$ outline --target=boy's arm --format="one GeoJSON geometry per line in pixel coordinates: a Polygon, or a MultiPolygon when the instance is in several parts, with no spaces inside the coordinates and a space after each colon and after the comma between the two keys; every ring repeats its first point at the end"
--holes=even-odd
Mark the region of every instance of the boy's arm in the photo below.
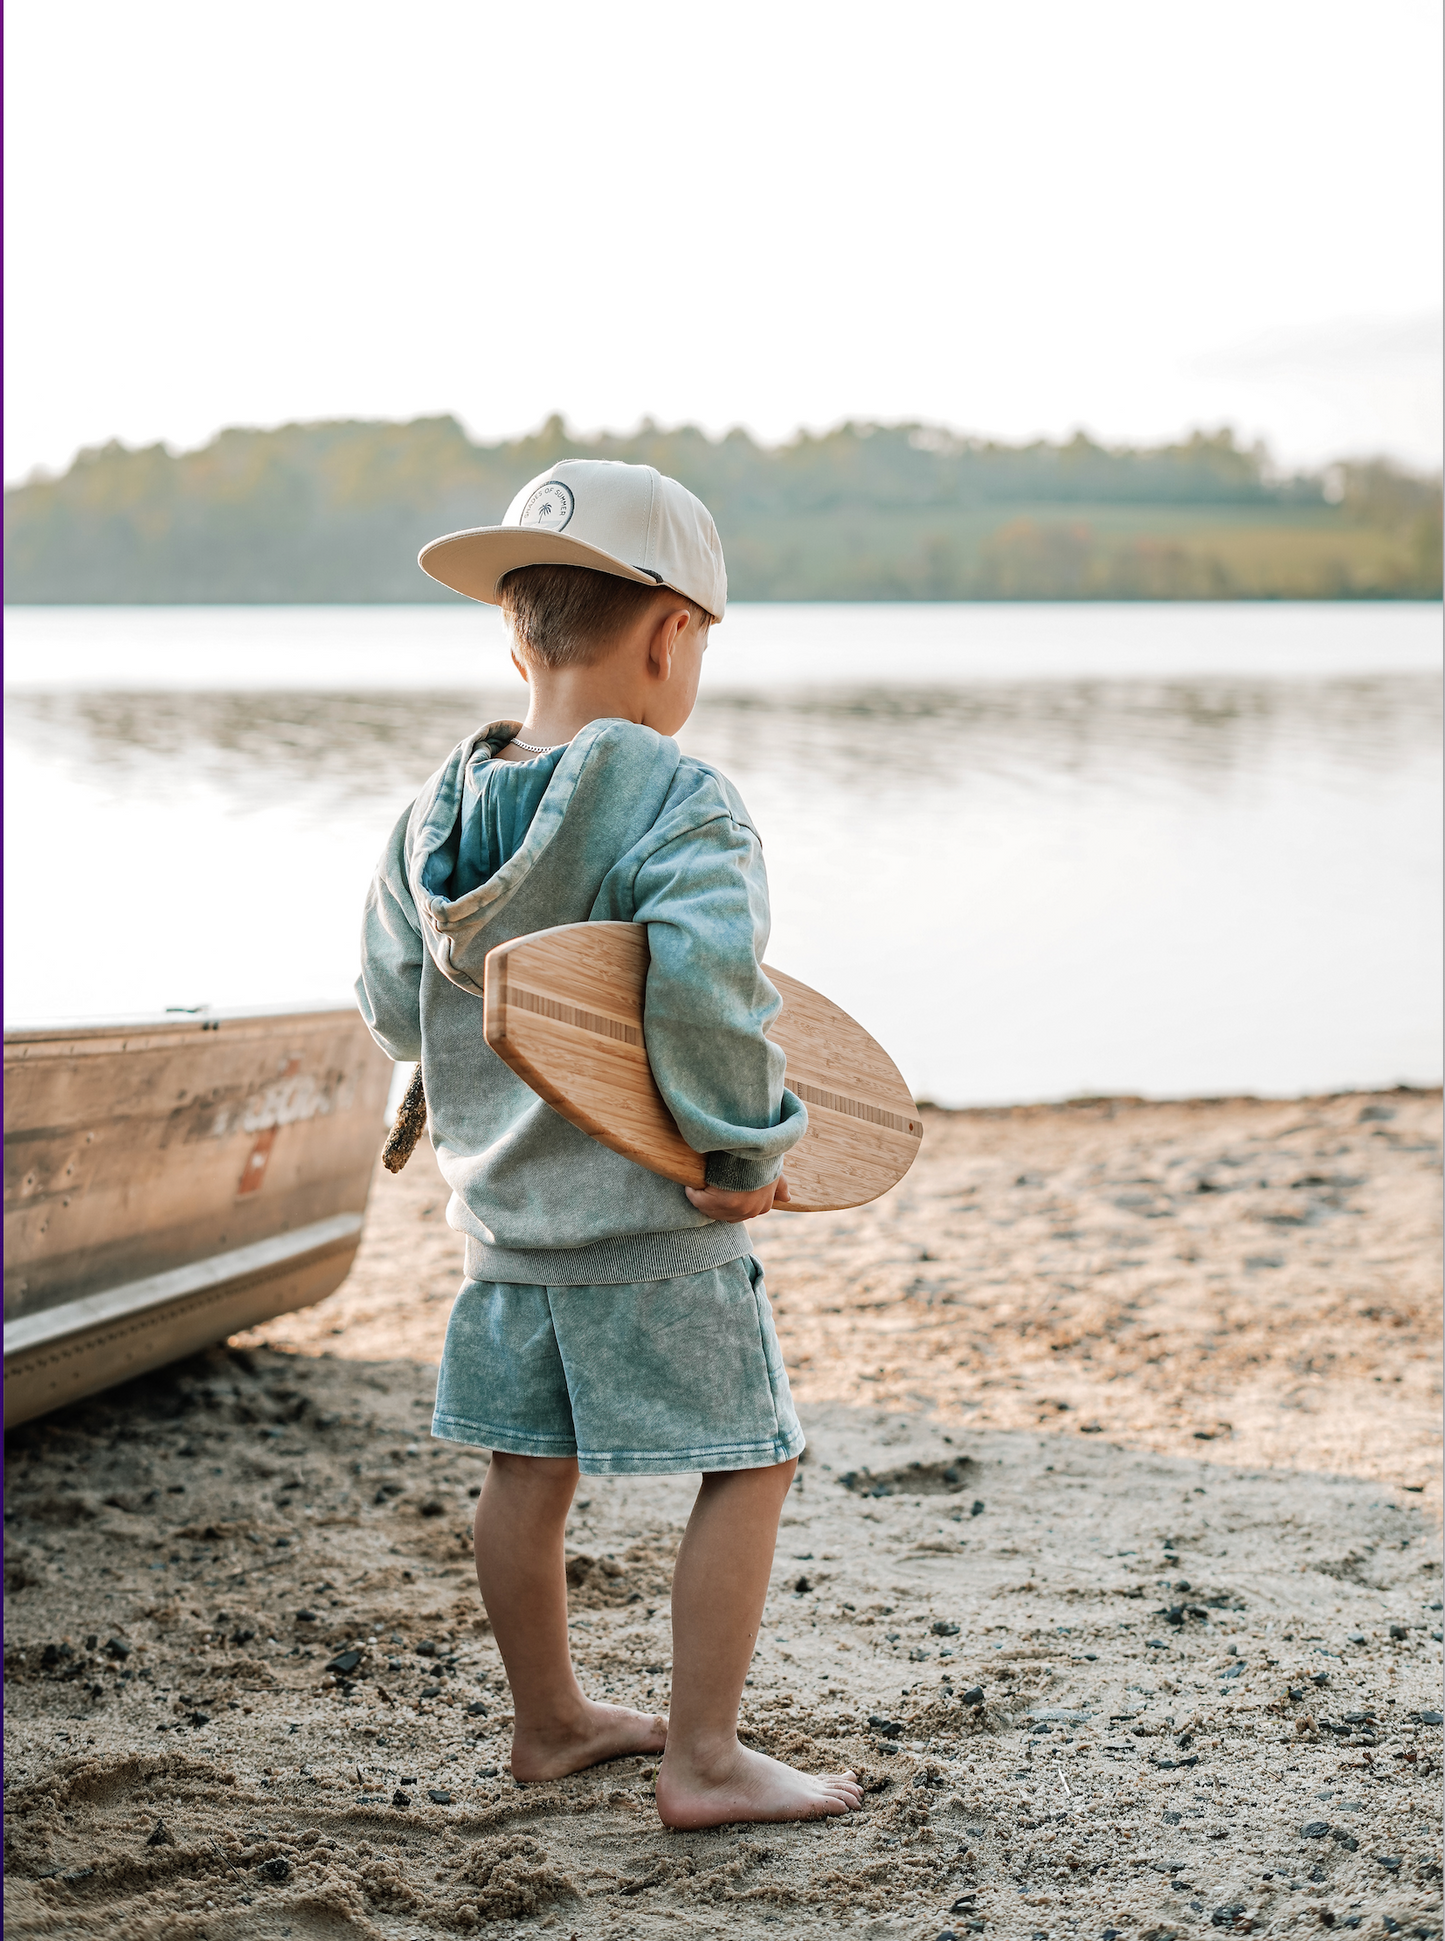
{"type": "Polygon", "coordinates": [[[420,987],[425,948],[406,880],[404,851],[410,808],[400,818],[389,839],[367,895],[361,937],[361,972],[354,987],[362,1017],[381,1048],[397,1062],[421,1059],[420,987]]]}
{"type": "Polygon", "coordinates": [[[650,958],[643,1033],[655,1078],[687,1144],[705,1156],[708,1190],[750,1195],[778,1180],[786,1153],[807,1130],[806,1108],[783,1084],[785,1055],[764,1036],[782,1001],[759,967],[769,928],[767,887],[760,842],[749,827],[724,814],[666,843],[641,866],[634,881],[634,920],[648,924],[650,958]]]}

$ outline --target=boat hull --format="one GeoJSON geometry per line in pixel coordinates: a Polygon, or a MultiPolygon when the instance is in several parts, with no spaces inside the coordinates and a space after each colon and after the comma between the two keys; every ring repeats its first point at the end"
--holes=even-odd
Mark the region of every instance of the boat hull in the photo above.
{"type": "Polygon", "coordinates": [[[4,1412],[6,1428],[322,1297],[343,1281],[356,1251],[384,1120],[391,1068],[352,1007],[211,1013],[8,1031],[5,1035],[6,1117],[4,1412]]]}

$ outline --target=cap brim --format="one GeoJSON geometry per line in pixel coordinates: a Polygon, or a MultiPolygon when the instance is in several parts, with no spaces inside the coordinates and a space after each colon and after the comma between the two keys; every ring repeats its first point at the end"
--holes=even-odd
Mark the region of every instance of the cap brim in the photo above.
{"type": "Polygon", "coordinates": [[[420,566],[430,577],[471,599],[494,605],[501,604],[497,584],[506,573],[529,565],[564,564],[589,568],[646,585],[663,585],[656,575],[622,561],[563,532],[507,526],[469,530],[441,537],[424,547],[417,558],[420,566]]]}

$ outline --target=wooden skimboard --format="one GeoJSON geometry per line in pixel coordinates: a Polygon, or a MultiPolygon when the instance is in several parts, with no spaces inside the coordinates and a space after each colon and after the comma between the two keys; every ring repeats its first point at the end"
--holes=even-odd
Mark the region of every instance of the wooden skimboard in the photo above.
{"type": "MultiPolygon", "coordinates": [[[[650,960],[645,924],[586,922],[536,932],[495,947],[486,957],[484,1032],[490,1048],[565,1119],[610,1149],[682,1185],[704,1186],[704,1159],[684,1142],[652,1076],[642,1031],[645,982],[650,960]]],[[[764,965],[784,1004],[768,1035],[787,1055],[786,1085],[808,1105],[809,1130],[784,1161],[792,1211],[820,1211],[864,1204],[888,1190],[912,1166],[924,1129],[917,1107],[896,1066],[873,1038],[839,1007],[797,980],[764,965]]]]}

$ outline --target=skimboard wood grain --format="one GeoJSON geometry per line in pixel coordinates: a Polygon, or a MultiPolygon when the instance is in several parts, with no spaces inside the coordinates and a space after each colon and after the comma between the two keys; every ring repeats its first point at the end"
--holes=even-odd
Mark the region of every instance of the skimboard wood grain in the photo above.
{"type": "MultiPolygon", "coordinates": [[[[608,1148],[679,1184],[702,1187],[705,1160],[684,1142],[650,1071],[642,1029],[649,952],[645,925],[596,922],[559,926],[498,945],[486,958],[484,1032],[491,1049],[563,1117],[608,1148]]],[[[808,1105],[809,1129],[784,1163],[792,1211],[820,1211],[859,1205],[878,1197],[905,1174],[919,1150],[923,1126],[913,1099],[891,1058],[846,1012],[795,978],[763,966],[784,1004],[768,1035],[787,1053],[787,1085],[808,1105]]]]}

